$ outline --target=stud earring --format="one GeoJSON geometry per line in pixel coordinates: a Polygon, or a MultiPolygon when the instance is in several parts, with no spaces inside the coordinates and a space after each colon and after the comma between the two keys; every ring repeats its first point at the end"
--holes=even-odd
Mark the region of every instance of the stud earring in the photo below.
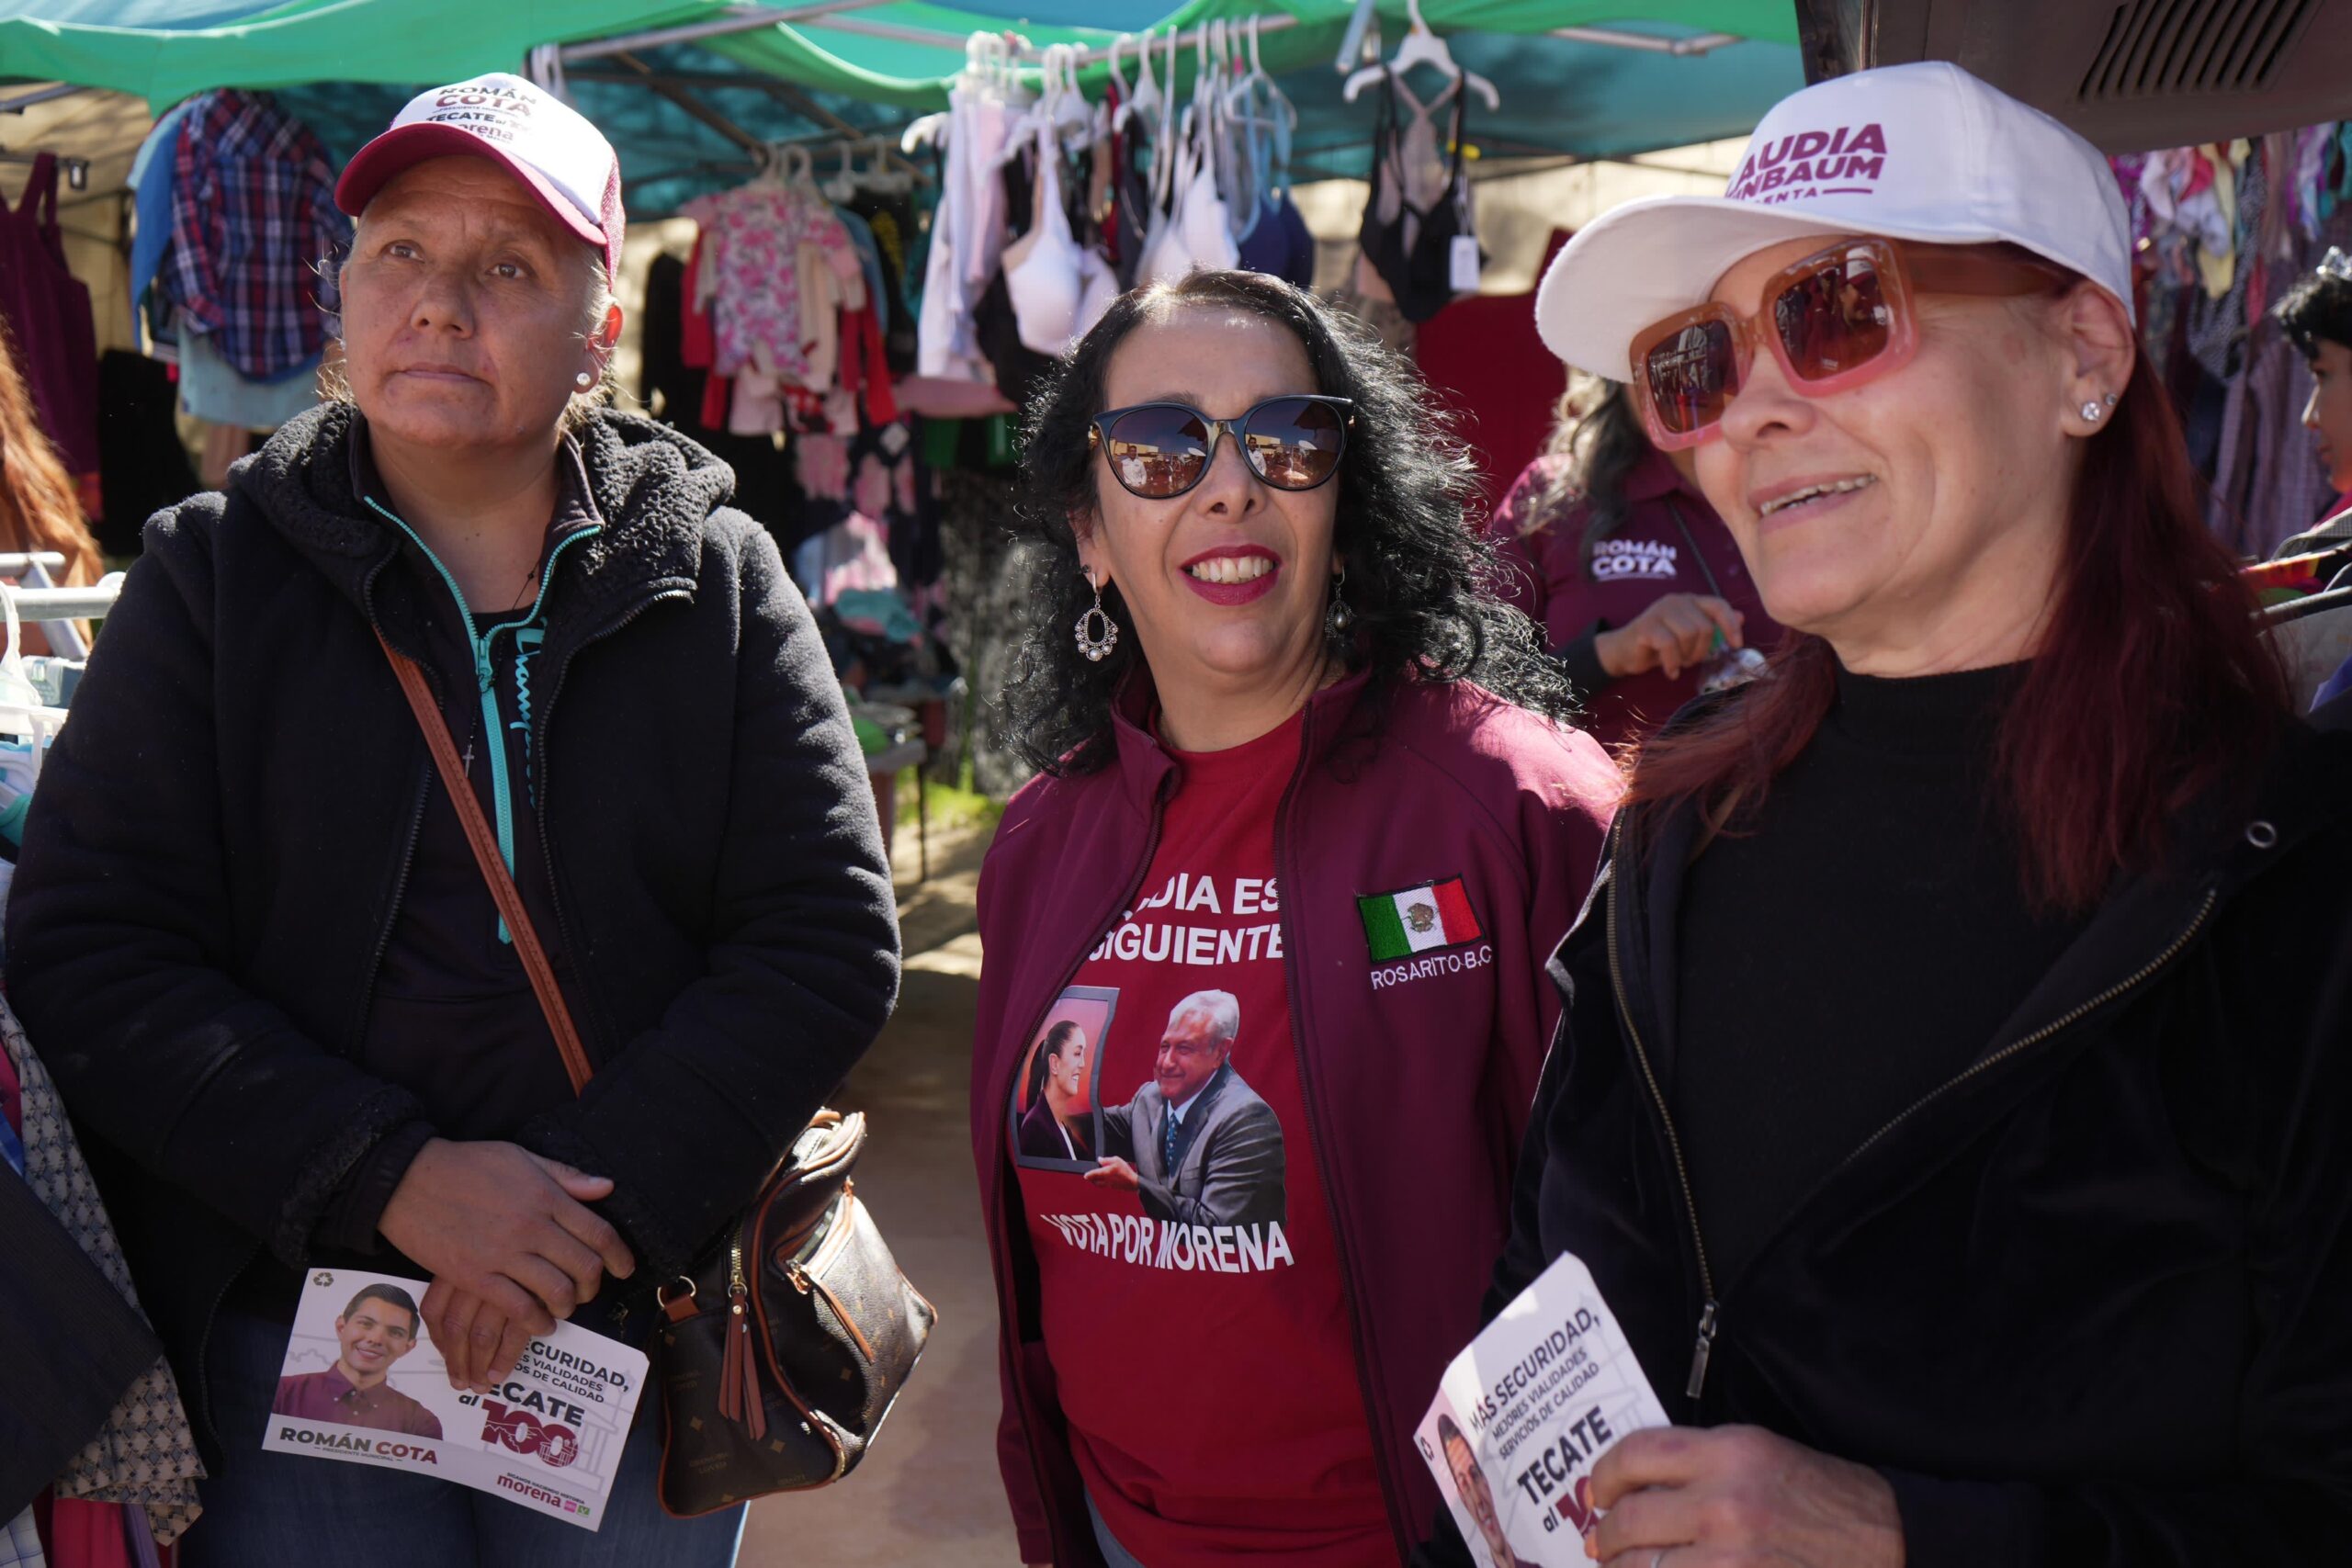
{"type": "Polygon", "coordinates": [[[1104,609],[1099,586],[1094,586],[1093,604],[1080,615],[1075,624],[1076,647],[1089,661],[1098,663],[1109,655],[1116,646],[1119,638],[1119,628],[1104,609]]]}
{"type": "Polygon", "coordinates": [[[2095,423],[2102,418],[2109,404],[2098,400],[2091,400],[2082,403],[2080,410],[2081,416],[2087,422],[2095,423]]]}
{"type": "Polygon", "coordinates": [[[590,372],[583,370],[575,375],[575,383],[577,387],[584,390],[594,384],[594,378],[590,372]]]}
{"type": "Polygon", "coordinates": [[[1327,613],[1326,625],[1327,636],[1335,639],[1343,637],[1353,624],[1354,613],[1343,598],[1345,570],[1343,564],[1335,570],[1331,601],[1327,613]]]}

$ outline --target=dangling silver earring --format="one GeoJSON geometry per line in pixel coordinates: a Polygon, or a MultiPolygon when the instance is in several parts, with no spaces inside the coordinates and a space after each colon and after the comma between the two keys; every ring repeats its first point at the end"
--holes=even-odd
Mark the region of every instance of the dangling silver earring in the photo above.
{"type": "Polygon", "coordinates": [[[1353,624],[1354,613],[1343,598],[1345,569],[1342,565],[1335,570],[1331,600],[1327,613],[1326,623],[1327,636],[1335,639],[1342,637],[1353,624]]]}
{"type": "Polygon", "coordinates": [[[594,378],[590,372],[583,370],[575,375],[575,383],[577,387],[583,390],[594,385],[594,378]]]}
{"type": "Polygon", "coordinates": [[[1094,586],[1090,577],[1090,585],[1094,587],[1093,604],[1075,622],[1076,647],[1088,660],[1098,663],[1112,652],[1119,640],[1119,627],[1103,608],[1100,586],[1094,586]]]}

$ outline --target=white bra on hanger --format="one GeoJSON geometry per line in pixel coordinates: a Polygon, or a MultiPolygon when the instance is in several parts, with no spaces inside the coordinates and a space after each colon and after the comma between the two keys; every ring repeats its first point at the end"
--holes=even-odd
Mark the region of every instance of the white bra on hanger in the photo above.
{"type": "MultiPolygon", "coordinates": [[[[1148,236],[1137,271],[1137,282],[1173,282],[1198,269],[1232,269],[1238,262],[1238,250],[1232,233],[1227,206],[1219,188],[1216,169],[1215,82],[1204,62],[1193,105],[1185,108],[1181,131],[1162,138],[1169,150],[1168,186],[1172,199],[1167,221],[1155,239],[1148,236]]],[[[1171,46],[1170,80],[1175,74],[1171,46]]]]}
{"type": "Polygon", "coordinates": [[[1082,251],[1073,237],[1062,200],[1059,149],[1050,123],[1039,123],[1035,136],[1038,166],[1033,188],[1032,231],[1005,251],[1005,279],[1022,343],[1036,353],[1057,356],[1074,337],[1085,289],[1082,251]]]}

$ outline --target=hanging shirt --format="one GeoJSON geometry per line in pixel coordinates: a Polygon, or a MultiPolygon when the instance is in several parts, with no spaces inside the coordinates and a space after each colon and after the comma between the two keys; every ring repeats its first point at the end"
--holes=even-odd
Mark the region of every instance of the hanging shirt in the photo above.
{"type": "Polygon", "coordinates": [[[860,263],[844,230],[825,204],[776,182],[760,181],[728,192],[695,198],[680,209],[705,230],[702,265],[716,280],[716,374],[731,377],[748,367],[797,382],[808,376],[797,252],[804,243],[820,246],[833,275],[844,279],[860,275],[860,263]]]}
{"type": "Polygon", "coordinates": [[[333,278],[351,239],[351,225],[334,204],[334,173],[324,148],[308,127],[283,112],[269,95],[222,90],[190,109],[181,123],[171,197],[172,247],[160,276],[165,292],[193,331],[209,333],[221,356],[241,375],[267,381],[320,356],[337,302],[333,278]]]}
{"type": "MultiPolygon", "coordinates": [[[[1111,1535],[1136,1558],[1159,1568],[1261,1553],[1313,1568],[1373,1562],[1393,1554],[1330,1221],[1300,1095],[1272,857],[1274,817],[1298,761],[1297,718],[1258,740],[1216,754],[1173,753],[1184,771],[1136,907],[1086,962],[1044,1022],[1033,1049],[1069,1021],[1055,1056],[1071,1142],[1133,1168],[1135,1190],[1103,1189],[1084,1179],[1095,1162],[1017,1154],[1014,1161],[1038,1268],[1042,1325],[1080,1475],[1111,1535]],[[1238,1003],[1238,1029],[1224,1064],[1162,1050],[1178,1003],[1213,988],[1238,1003]]],[[[1035,1060],[1016,1077],[1015,1148],[1053,1146],[1018,1128],[1048,1095],[1035,1060]]]]}
{"type": "MultiPolygon", "coordinates": [[[[70,272],[57,214],[58,160],[52,152],[36,154],[18,205],[13,209],[0,198],[0,326],[10,334],[38,424],[53,443],[71,475],[94,474],[99,466],[96,335],[89,288],[70,272]]],[[[96,510],[95,498],[85,498],[85,509],[96,510]]]]}
{"type": "Polygon", "coordinates": [[[171,214],[180,125],[192,109],[201,107],[205,100],[201,96],[175,106],[159,118],[136,152],[126,183],[134,192],[135,219],[130,267],[130,300],[134,312],[139,310],[161,267],[172,236],[171,214]]]}

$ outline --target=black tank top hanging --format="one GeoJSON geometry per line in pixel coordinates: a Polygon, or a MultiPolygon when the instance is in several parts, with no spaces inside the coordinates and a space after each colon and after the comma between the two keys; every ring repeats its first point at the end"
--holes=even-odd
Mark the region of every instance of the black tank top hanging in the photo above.
{"type": "Polygon", "coordinates": [[[1394,73],[1384,74],[1374,144],[1372,186],[1359,238],[1366,258],[1390,289],[1402,316],[1416,324],[1430,320],[1457,295],[1453,281],[1453,252],[1456,237],[1475,235],[1465,164],[1464,85],[1457,80],[1452,87],[1452,158],[1445,187],[1427,209],[1413,208],[1404,186],[1404,133],[1396,105],[1396,86],[1394,73]],[[1386,223],[1380,220],[1385,186],[1395,188],[1396,216],[1386,223]]]}

